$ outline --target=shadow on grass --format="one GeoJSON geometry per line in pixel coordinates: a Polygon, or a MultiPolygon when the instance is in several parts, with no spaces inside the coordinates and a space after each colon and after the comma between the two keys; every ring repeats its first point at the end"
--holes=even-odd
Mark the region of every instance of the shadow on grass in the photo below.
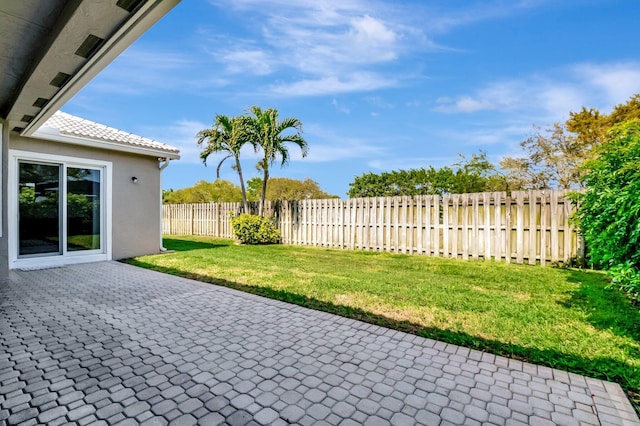
{"type": "MultiPolygon", "coordinates": [[[[614,288],[610,289],[604,288],[598,276],[576,271],[567,271],[569,281],[580,284],[576,291],[571,292],[569,299],[561,304],[566,308],[583,311],[591,325],[600,330],[607,330],[619,336],[627,338],[640,344],[640,309],[632,304],[625,294],[614,288]]],[[[635,347],[630,347],[630,357],[640,358],[640,351],[635,347]]]]}
{"type": "Polygon", "coordinates": [[[179,239],[168,238],[164,237],[163,240],[163,245],[169,250],[173,250],[183,252],[188,251],[226,247],[234,243],[231,242],[228,244],[214,242],[198,241],[190,241],[179,239]]]}
{"type": "MultiPolygon", "coordinates": [[[[626,390],[636,409],[640,406],[640,372],[635,370],[629,365],[616,359],[608,358],[586,358],[549,349],[538,349],[487,339],[462,332],[423,326],[412,322],[393,319],[357,308],[331,303],[291,292],[264,287],[258,287],[192,273],[175,268],[158,266],[135,259],[128,259],[125,263],[165,273],[209,283],[294,304],[393,329],[420,336],[487,352],[575,373],[619,383],[626,390]]],[[[622,327],[625,333],[632,331],[622,327]]],[[[601,325],[607,324],[606,320],[601,325]]]]}

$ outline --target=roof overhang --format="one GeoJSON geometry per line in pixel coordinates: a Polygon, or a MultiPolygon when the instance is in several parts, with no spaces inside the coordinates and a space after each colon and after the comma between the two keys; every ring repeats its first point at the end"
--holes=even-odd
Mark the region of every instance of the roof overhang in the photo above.
{"type": "Polygon", "coordinates": [[[56,111],[142,34],[181,0],[46,0],[22,0],[0,3],[0,71],[3,75],[3,81],[0,87],[0,118],[8,121],[10,130],[17,131],[24,136],[30,136],[56,111]]]}

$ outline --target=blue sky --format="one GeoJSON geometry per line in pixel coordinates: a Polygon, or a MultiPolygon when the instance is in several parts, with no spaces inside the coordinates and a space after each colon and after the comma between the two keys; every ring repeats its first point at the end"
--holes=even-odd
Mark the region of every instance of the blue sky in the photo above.
{"type": "MultiPolygon", "coordinates": [[[[216,114],[239,115],[253,105],[278,108],[281,117],[299,117],[311,152],[303,160],[293,145],[291,163],[285,168],[273,167],[272,176],[315,179],[325,191],[344,197],[352,178],[365,172],[449,165],[457,161],[457,153],[469,155],[483,149],[495,163],[504,155],[518,155],[520,141],[531,135],[533,123],[542,126],[567,119],[568,113],[589,105],[605,112],[640,91],[640,59],[638,51],[640,4],[637,0],[438,0],[432,1],[288,0],[183,0],[62,108],[66,112],[180,147],[182,158],[163,171],[163,188],[191,187],[198,179],[214,180],[218,157],[212,157],[207,168],[200,162],[194,136],[198,130],[211,126],[216,114]]],[[[259,175],[254,166],[258,158],[249,148],[243,155],[243,167],[247,177],[259,175]]],[[[222,177],[238,183],[230,163],[223,167],[222,177]]]]}

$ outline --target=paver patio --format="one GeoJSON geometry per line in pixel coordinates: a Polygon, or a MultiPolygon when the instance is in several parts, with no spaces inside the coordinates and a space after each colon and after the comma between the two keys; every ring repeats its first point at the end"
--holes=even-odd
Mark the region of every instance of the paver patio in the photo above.
{"type": "Polygon", "coordinates": [[[436,425],[552,425],[640,425],[639,419],[619,385],[439,342],[228,289],[166,275],[114,262],[107,262],[36,271],[12,271],[0,287],[0,425],[70,424],[241,425],[245,424],[436,425]]]}

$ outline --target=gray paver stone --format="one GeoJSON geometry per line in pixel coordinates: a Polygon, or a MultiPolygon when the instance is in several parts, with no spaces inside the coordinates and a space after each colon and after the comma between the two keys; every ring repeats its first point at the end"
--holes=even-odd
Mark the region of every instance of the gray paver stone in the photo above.
{"type": "Polygon", "coordinates": [[[0,282],[0,308],[11,306],[0,323],[0,424],[97,424],[166,424],[169,420],[177,424],[261,424],[280,425],[291,423],[304,425],[369,424],[522,424],[640,424],[624,393],[618,385],[501,357],[283,303],[112,262],[105,262],[39,271],[16,271],[0,282]]]}
{"type": "Polygon", "coordinates": [[[223,416],[218,413],[214,412],[212,412],[204,416],[199,419],[199,423],[203,425],[207,425],[216,426],[220,425],[224,423],[225,419],[223,416]]]}

